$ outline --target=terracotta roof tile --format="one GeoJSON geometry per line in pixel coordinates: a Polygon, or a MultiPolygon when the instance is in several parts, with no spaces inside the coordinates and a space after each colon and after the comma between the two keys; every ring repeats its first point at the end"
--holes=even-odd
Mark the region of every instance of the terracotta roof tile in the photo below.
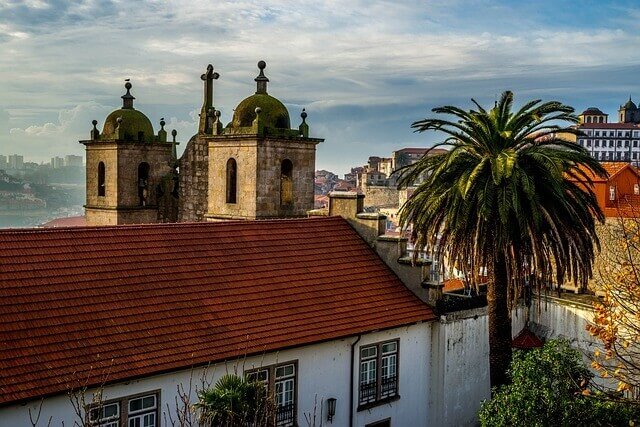
{"type": "Polygon", "coordinates": [[[539,348],[543,346],[544,342],[536,335],[526,327],[521,330],[521,331],[512,341],[512,347],[519,349],[530,349],[539,348]]]}
{"type": "Polygon", "coordinates": [[[0,405],[62,392],[88,380],[89,385],[111,382],[291,347],[434,319],[433,311],[417,299],[344,220],[336,217],[310,219],[107,227],[87,227],[0,231],[0,348],[0,405]]]}
{"type": "Polygon", "coordinates": [[[75,216],[69,217],[57,218],[42,224],[41,227],[46,228],[67,227],[86,226],[86,220],[85,216],[75,216]]]}

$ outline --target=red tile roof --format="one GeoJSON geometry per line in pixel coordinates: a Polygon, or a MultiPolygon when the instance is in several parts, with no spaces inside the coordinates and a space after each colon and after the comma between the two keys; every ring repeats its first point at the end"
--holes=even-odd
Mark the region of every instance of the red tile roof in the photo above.
{"type": "Polygon", "coordinates": [[[512,340],[512,347],[519,349],[532,349],[542,347],[544,344],[542,340],[526,327],[512,340]]]}
{"type": "Polygon", "coordinates": [[[86,220],[85,216],[72,216],[74,217],[57,218],[47,222],[41,225],[41,227],[46,228],[69,227],[86,226],[86,220]]]}
{"type": "Polygon", "coordinates": [[[635,129],[636,130],[640,128],[637,124],[631,123],[583,123],[578,126],[579,129],[626,129],[631,130],[635,129]]]}
{"type": "Polygon", "coordinates": [[[326,217],[309,219],[106,227],[89,227],[0,231],[0,405],[63,392],[85,380],[90,387],[103,381],[114,382],[219,361],[435,319],[433,311],[414,296],[342,217],[326,217]]]}
{"type": "MultiPolygon", "coordinates": [[[[601,166],[604,168],[608,175],[608,178],[604,178],[594,175],[589,168],[581,164],[579,166],[580,168],[591,181],[595,183],[598,182],[606,182],[612,178],[626,167],[631,167],[630,163],[626,162],[600,162],[601,166]]],[[[577,180],[573,178],[568,178],[574,181],[577,180]]],[[[634,172],[638,172],[632,168],[634,172]]]]}

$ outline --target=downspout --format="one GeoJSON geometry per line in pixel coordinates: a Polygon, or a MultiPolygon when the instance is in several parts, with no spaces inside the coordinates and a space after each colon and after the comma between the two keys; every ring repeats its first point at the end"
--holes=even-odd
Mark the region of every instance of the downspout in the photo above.
{"type": "Polygon", "coordinates": [[[351,352],[350,375],[350,390],[349,397],[350,395],[349,404],[350,411],[349,414],[349,426],[353,427],[353,422],[354,412],[353,408],[354,398],[354,364],[355,366],[354,360],[355,356],[354,352],[356,344],[361,340],[361,334],[359,334],[356,340],[352,343],[351,348],[351,352]]]}

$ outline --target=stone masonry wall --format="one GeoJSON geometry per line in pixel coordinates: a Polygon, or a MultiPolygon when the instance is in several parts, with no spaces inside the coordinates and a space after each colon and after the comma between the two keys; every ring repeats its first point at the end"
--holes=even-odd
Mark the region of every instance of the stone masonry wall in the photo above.
{"type": "Polygon", "coordinates": [[[382,207],[382,206],[387,207],[392,206],[397,207],[399,204],[399,191],[397,188],[390,186],[375,186],[363,185],[362,190],[365,195],[365,207],[373,206],[382,207]]]}
{"type": "Polygon", "coordinates": [[[201,137],[195,134],[189,141],[182,156],[179,161],[179,169],[180,173],[179,184],[178,218],[178,222],[202,222],[207,211],[208,199],[208,175],[209,166],[208,143],[201,137]]]}
{"type": "Polygon", "coordinates": [[[308,211],[314,208],[315,147],[314,143],[298,141],[264,140],[258,146],[256,217],[305,217],[308,211]],[[293,203],[289,205],[281,205],[281,164],[286,159],[290,160],[293,165],[292,175],[293,187],[293,203]]]}

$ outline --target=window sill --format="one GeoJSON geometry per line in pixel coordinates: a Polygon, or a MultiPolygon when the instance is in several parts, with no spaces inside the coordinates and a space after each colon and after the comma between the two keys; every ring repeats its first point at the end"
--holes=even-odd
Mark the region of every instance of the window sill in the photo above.
{"type": "Polygon", "coordinates": [[[397,395],[378,400],[378,401],[368,403],[364,404],[358,406],[357,409],[358,412],[370,409],[374,407],[375,407],[394,402],[400,399],[401,396],[398,393],[397,395]]]}

